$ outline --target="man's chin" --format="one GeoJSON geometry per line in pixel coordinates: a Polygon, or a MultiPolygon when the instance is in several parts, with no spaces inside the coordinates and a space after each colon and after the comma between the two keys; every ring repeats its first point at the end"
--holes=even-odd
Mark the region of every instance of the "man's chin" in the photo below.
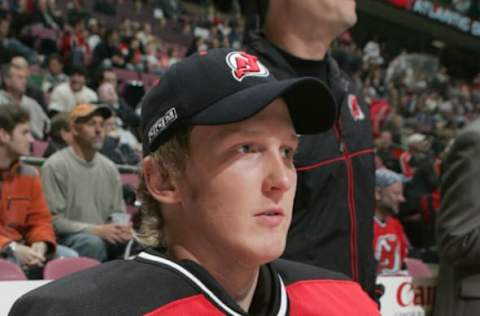
{"type": "Polygon", "coordinates": [[[101,150],[103,146],[103,142],[101,143],[95,143],[92,145],[93,149],[97,150],[95,151],[99,151],[101,150]]]}

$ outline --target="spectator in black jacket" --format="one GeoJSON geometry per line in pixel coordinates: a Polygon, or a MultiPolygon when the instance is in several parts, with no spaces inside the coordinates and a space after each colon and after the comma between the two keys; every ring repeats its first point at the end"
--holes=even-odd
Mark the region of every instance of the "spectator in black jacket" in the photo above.
{"type": "Polygon", "coordinates": [[[99,100],[104,103],[108,105],[122,121],[124,127],[130,129],[134,134],[140,125],[140,118],[134,111],[123,99],[119,97],[113,84],[106,82],[102,83],[98,89],[99,100]]]}
{"type": "MultiPolygon", "coordinates": [[[[342,272],[348,275],[361,284],[364,290],[372,295],[375,281],[374,261],[372,249],[374,202],[374,158],[371,127],[367,106],[359,96],[354,82],[340,70],[337,64],[328,53],[330,45],[335,38],[356,23],[355,2],[330,0],[306,1],[279,0],[268,2],[263,33],[251,33],[246,36],[247,50],[254,52],[279,79],[303,76],[314,76],[325,82],[332,90],[336,98],[338,119],[334,127],[326,133],[301,137],[299,150],[295,160],[299,176],[292,223],[284,257],[342,272]]],[[[318,103],[310,106],[322,106],[318,103]]]]}
{"type": "Polygon", "coordinates": [[[49,142],[47,148],[43,154],[43,158],[47,158],[57,151],[66,147],[71,144],[72,140],[72,135],[70,130],[69,121],[69,112],[60,112],[55,115],[51,120],[51,128],[49,134],[49,142]]]}
{"type": "Polygon", "coordinates": [[[100,66],[112,66],[121,68],[125,67],[125,61],[119,48],[120,40],[119,32],[113,29],[108,29],[105,33],[105,40],[97,44],[93,52],[92,68],[94,69],[100,66]]]}

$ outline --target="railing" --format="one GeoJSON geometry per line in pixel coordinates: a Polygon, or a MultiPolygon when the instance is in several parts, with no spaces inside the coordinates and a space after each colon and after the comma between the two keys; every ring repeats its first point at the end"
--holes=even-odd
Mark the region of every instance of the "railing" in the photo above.
{"type": "MultiPolygon", "coordinates": [[[[39,167],[43,165],[43,164],[46,160],[45,158],[30,156],[23,156],[19,159],[23,162],[27,164],[39,167]]],[[[138,166],[126,165],[116,165],[116,166],[120,173],[138,173],[139,170],[138,166]]]]}

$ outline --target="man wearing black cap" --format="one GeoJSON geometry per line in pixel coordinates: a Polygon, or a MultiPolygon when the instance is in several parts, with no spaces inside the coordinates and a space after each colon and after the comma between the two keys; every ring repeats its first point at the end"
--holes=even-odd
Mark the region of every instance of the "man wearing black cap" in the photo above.
{"type": "Polygon", "coordinates": [[[292,159],[298,143],[296,133],[320,133],[331,125],[334,117],[333,99],[328,90],[317,80],[310,78],[276,81],[265,66],[252,55],[225,49],[217,49],[198,55],[194,55],[175,65],[162,78],[162,82],[144,97],[142,108],[144,162],[141,188],[145,210],[139,240],[151,249],[141,253],[133,260],[112,262],[33,292],[16,303],[11,315],[58,315],[65,313],[72,315],[98,314],[131,315],[378,315],[375,304],[363,293],[358,285],[341,275],[310,266],[277,259],[283,251],[290,222],[296,183],[296,173],[292,159]],[[312,97],[322,100],[323,107],[307,107],[312,97]],[[158,252],[159,247],[165,249],[165,256],[158,252]]]}
{"type": "Polygon", "coordinates": [[[104,139],[104,131],[103,122],[113,114],[108,107],[99,107],[89,104],[81,104],[74,107],[70,114],[70,129],[72,133],[72,141],[71,145],[57,152],[50,157],[43,166],[41,172],[46,197],[50,210],[54,216],[53,224],[60,243],[76,250],[80,255],[94,258],[101,261],[120,255],[131,235],[129,226],[116,223],[109,223],[113,213],[119,212],[126,213],[119,173],[114,164],[107,158],[98,152],[102,147],[104,139]]]}

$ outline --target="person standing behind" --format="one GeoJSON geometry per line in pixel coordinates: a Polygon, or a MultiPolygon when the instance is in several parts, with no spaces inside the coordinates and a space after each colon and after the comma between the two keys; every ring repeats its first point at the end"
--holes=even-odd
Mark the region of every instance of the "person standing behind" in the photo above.
{"type": "Polygon", "coordinates": [[[113,114],[108,107],[98,107],[88,104],[82,104],[77,106],[70,112],[70,129],[73,136],[71,145],[53,154],[45,163],[41,169],[41,173],[47,200],[54,217],[53,223],[60,243],[74,249],[82,256],[87,256],[102,261],[118,256],[123,250],[124,246],[131,236],[130,227],[109,222],[111,215],[116,212],[125,212],[120,176],[114,164],[97,151],[101,149],[104,139],[104,131],[103,124],[104,120],[113,114]]]}
{"type": "MultiPolygon", "coordinates": [[[[292,226],[289,231],[287,246],[283,257],[341,272],[348,275],[361,284],[364,290],[373,295],[375,281],[374,260],[372,251],[374,200],[374,155],[371,125],[367,106],[361,98],[353,80],[340,70],[336,62],[328,53],[328,49],[335,38],[356,23],[355,1],[323,0],[277,0],[268,2],[264,33],[252,32],[246,35],[246,50],[255,53],[278,79],[311,76],[318,78],[327,84],[336,98],[338,118],[333,128],[324,134],[301,136],[299,149],[295,159],[296,167],[299,174],[292,226]]],[[[317,101],[310,106],[320,106],[317,101]]]]}
{"type": "Polygon", "coordinates": [[[436,224],[437,242],[440,261],[434,315],[439,316],[471,316],[480,314],[480,197],[480,119],[477,119],[465,128],[455,140],[442,165],[443,172],[440,186],[441,204],[440,209],[436,217],[436,224]]]}
{"type": "Polygon", "coordinates": [[[377,269],[378,273],[393,273],[398,272],[402,269],[408,250],[409,243],[400,221],[393,216],[398,214],[399,204],[405,201],[403,194],[403,176],[387,169],[378,169],[376,172],[376,187],[375,191],[376,201],[376,207],[374,221],[374,239],[373,243],[374,251],[374,256],[378,263],[377,269]]]}
{"type": "Polygon", "coordinates": [[[54,231],[51,223],[52,217],[48,209],[43,192],[41,181],[38,171],[33,167],[24,164],[19,161],[20,156],[29,155],[32,141],[29,124],[29,115],[27,111],[14,105],[0,106],[0,256],[21,266],[28,273],[43,266],[49,258],[61,256],[78,256],[74,251],[57,245],[54,231]]]}

